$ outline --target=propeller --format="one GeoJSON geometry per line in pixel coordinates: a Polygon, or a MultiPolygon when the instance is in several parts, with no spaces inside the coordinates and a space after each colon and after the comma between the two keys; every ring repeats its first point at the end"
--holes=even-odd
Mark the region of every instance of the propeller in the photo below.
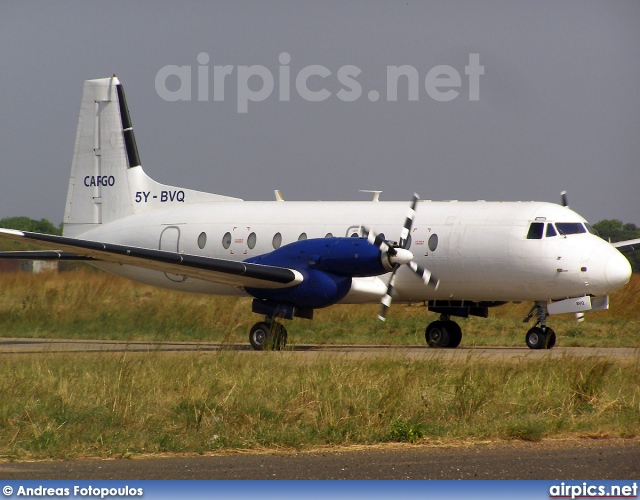
{"type": "Polygon", "coordinates": [[[399,242],[396,245],[386,241],[382,236],[377,234],[373,231],[363,228],[363,230],[367,237],[368,242],[378,247],[382,253],[387,254],[387,259],[391,268],[391,274],[385,295],[381,300],[381,308],[378,318],[382,321],[386,321],[386,314],[392,302],[392,293],[394,288],[396,273],[401,265],[407,265],[421,280],[424,284],[437,288],[439,283],[437,279],[432,275],[430,271],[422,267],[413,261],[414,257],[412,253],[408,249],[410,242],[409,237],[415,215],[415,210],[419,197],[414,193],[410,208],[407,213],[404,225],[401,233],[399,242]]]}

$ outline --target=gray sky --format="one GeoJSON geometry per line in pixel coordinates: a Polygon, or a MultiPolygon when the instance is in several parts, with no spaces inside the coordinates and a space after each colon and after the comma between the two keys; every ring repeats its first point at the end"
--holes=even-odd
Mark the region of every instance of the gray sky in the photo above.
{"type": "MultiPolygon", "coordinates": [[[[558,201],[561,189],[568,189],[571,207],[593,222],[609,217],[640,224],[640,2],[529,1],[257,1],[177,2],[145,1],[0,2],[0,218],[19,215],[62,221],[83,81],[117,74],[125,88],[143,167],[158,182],[254,200],[272,200],[275,187],[289,200],[368,200],[358,189],[383,189],[382,200],[409,200],[415,190],[425,199],[558,201]],[[248,113],[237,113],[237,66],[264,65],[275,77],[275,91],[262,102],[248,102],[248,113]],[[156,74],[167,65],[192,66],[192,100],[169,102],[156,92],[156,74]],[[447,103],[432,99],[425,89],[425,76],[436,65],[449,65],[462,76],[458,96],[447,103]],[[397,102],[387,101],[386,67],[408,65],[416,68],[420,83],[418,101],[409,101],[406,80],[400,80],[397,102]],[[307,86],[312,90],[328,89],[331,97],[321,102],[308,102],[296,90],[296,75],[308,65],[322,65],[332,72],[327,78],[311,77],[307,86]],[[336,72],[347,64],[362,70],[356,79],[363,91],[359,99],[346,103],[336,96],[342,86],[336,72]],[[198,102],[197,57],[202,51],[209,55],[209,100],[198,102]],[[471,101],[465,67],[474,52],[485,71],[479,78],[479,100],[471,101]],[[213,101],[213,66],[234,65],[222,102],[213,101]],[[283,52],[290,53],[290,101],[279,100],[279,56],[283,52]],[[379,91],[380,100],[372,102],[368,97],[371,90],[379,91]]],[[[168,90],[178,90],[179,80],[174,76],[165,80],[168,90]]],[[[257,90],[261,81],[254,76],[249,87],[257,90]]]]}

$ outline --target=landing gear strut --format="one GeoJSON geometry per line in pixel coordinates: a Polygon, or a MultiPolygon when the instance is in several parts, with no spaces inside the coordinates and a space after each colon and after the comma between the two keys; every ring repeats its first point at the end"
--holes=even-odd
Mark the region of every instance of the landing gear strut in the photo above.
{"type": "Polygon", "coordinates": [[[258,322],[250,329],[249,339],[250,343],[254,350],[281,350],[286,346],[287,338],[287,330],[282,324],[275,321],[270,317],[266,317],[264,322],[258,322]]]}
{"type": "Polygon", "coordinates": [[[546,326],[547,311],[545,302],[536,302],[528,314],[525,318],[524,322],[528,322],[535,314],[537,316],[537,320],[534,326],[526,333],[526,343],[529,348],[534,349],[550,349],[556,344],[556,335],[553,329],[546,326]]]}
{"type": "Polygon", "coordinates": [[[455,322],[451,320],[449,315],[441,314],[440,320],[430,323],[425,330],[425,338],[429,347],[452,348],[456,348],[460,344],[462,337],[461,327],[455,322]]]}

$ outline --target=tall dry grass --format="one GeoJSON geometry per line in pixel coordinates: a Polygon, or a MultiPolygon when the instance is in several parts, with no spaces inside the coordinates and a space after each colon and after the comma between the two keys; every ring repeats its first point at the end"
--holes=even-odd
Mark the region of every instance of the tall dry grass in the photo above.
{"type": "Polygon", "coordinates": [[[616,364],[596,359],[541,360],[521,363],[489,362],[472,357],[461,363],[388,357],[355,359],[336,354],[309,359],[288,353],[254,353],[222,352],[175,354],[46,354],[0,357],[0,459],[96,457],[125,457],[135,454],[167,452],[200,453],[229,449],[303,449],[315,446],[405,442],[448,442],[456,440],[514,439],[533,440],[558,436],[635,436],[640,428],[640,366],[616,364]]]}
{"type": "MultiPolygon", "coordinates": [[[[247,298],[216,297],[174,292],[139,284],[89,269],[83,268],[74,272],[41,274],[11,273],[0,275],[0,335],[6,337],[82,338],[180,340],[208,340],[228,342],[246,342],[249,328],[261,318],[251,313],[251,301],[247,298]]],[[[316,311],[314,321],[296,319],[285,323],[289,331],[289,343],[424,344],[424,329],[436,316],[420,305],[394,304],[385,324],[376,320],[378,305],[366,305],[338,305],[316,311]]],[[[635,275],[626,287],[611,294],[611,310],[587,314],[584,323],[577,323],[573,315],[550,316],[549,323],[558,334],[558,346],[640,346],[640,275],[635,275]]],[[[500,345],[505,346],[522,346],[528,325],[521,323],[531,304],[509,304],[491,310],[489,318],[458,319],[463,329],[462,346],[500,345]]]]}

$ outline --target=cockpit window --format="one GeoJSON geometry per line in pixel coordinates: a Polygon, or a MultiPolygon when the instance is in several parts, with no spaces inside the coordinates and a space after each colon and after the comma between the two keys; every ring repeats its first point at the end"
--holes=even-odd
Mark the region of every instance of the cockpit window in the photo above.
{"type": "Polygon", "coordinates": [[[599,236],[599,234],[590,224],[586,223],[585,226],[586,227],[588,232],[597,236],[599,236]]]}
{"type": "Polygon", "coordinates": [[[582,223],[577,222],[573,223],[567,222],[556,222],[556,227],[560,233],[560,234],[565,235],[578,234],[582,233],[586,233],[586,230],[582,223]]]}
{"type": "Polygon", "coordinates": [[[529,228],[528,234],[527,235],[527,239],[542,239],[545,225],[543,222],[532,222],[529,228]]]}
{"type": "Polygon", "coordinates": [[[549,223],[547,224],[546,233],[546,237],[552,237],[557,236],[557,233],[553,225],[554,224],[549,223]]]}

